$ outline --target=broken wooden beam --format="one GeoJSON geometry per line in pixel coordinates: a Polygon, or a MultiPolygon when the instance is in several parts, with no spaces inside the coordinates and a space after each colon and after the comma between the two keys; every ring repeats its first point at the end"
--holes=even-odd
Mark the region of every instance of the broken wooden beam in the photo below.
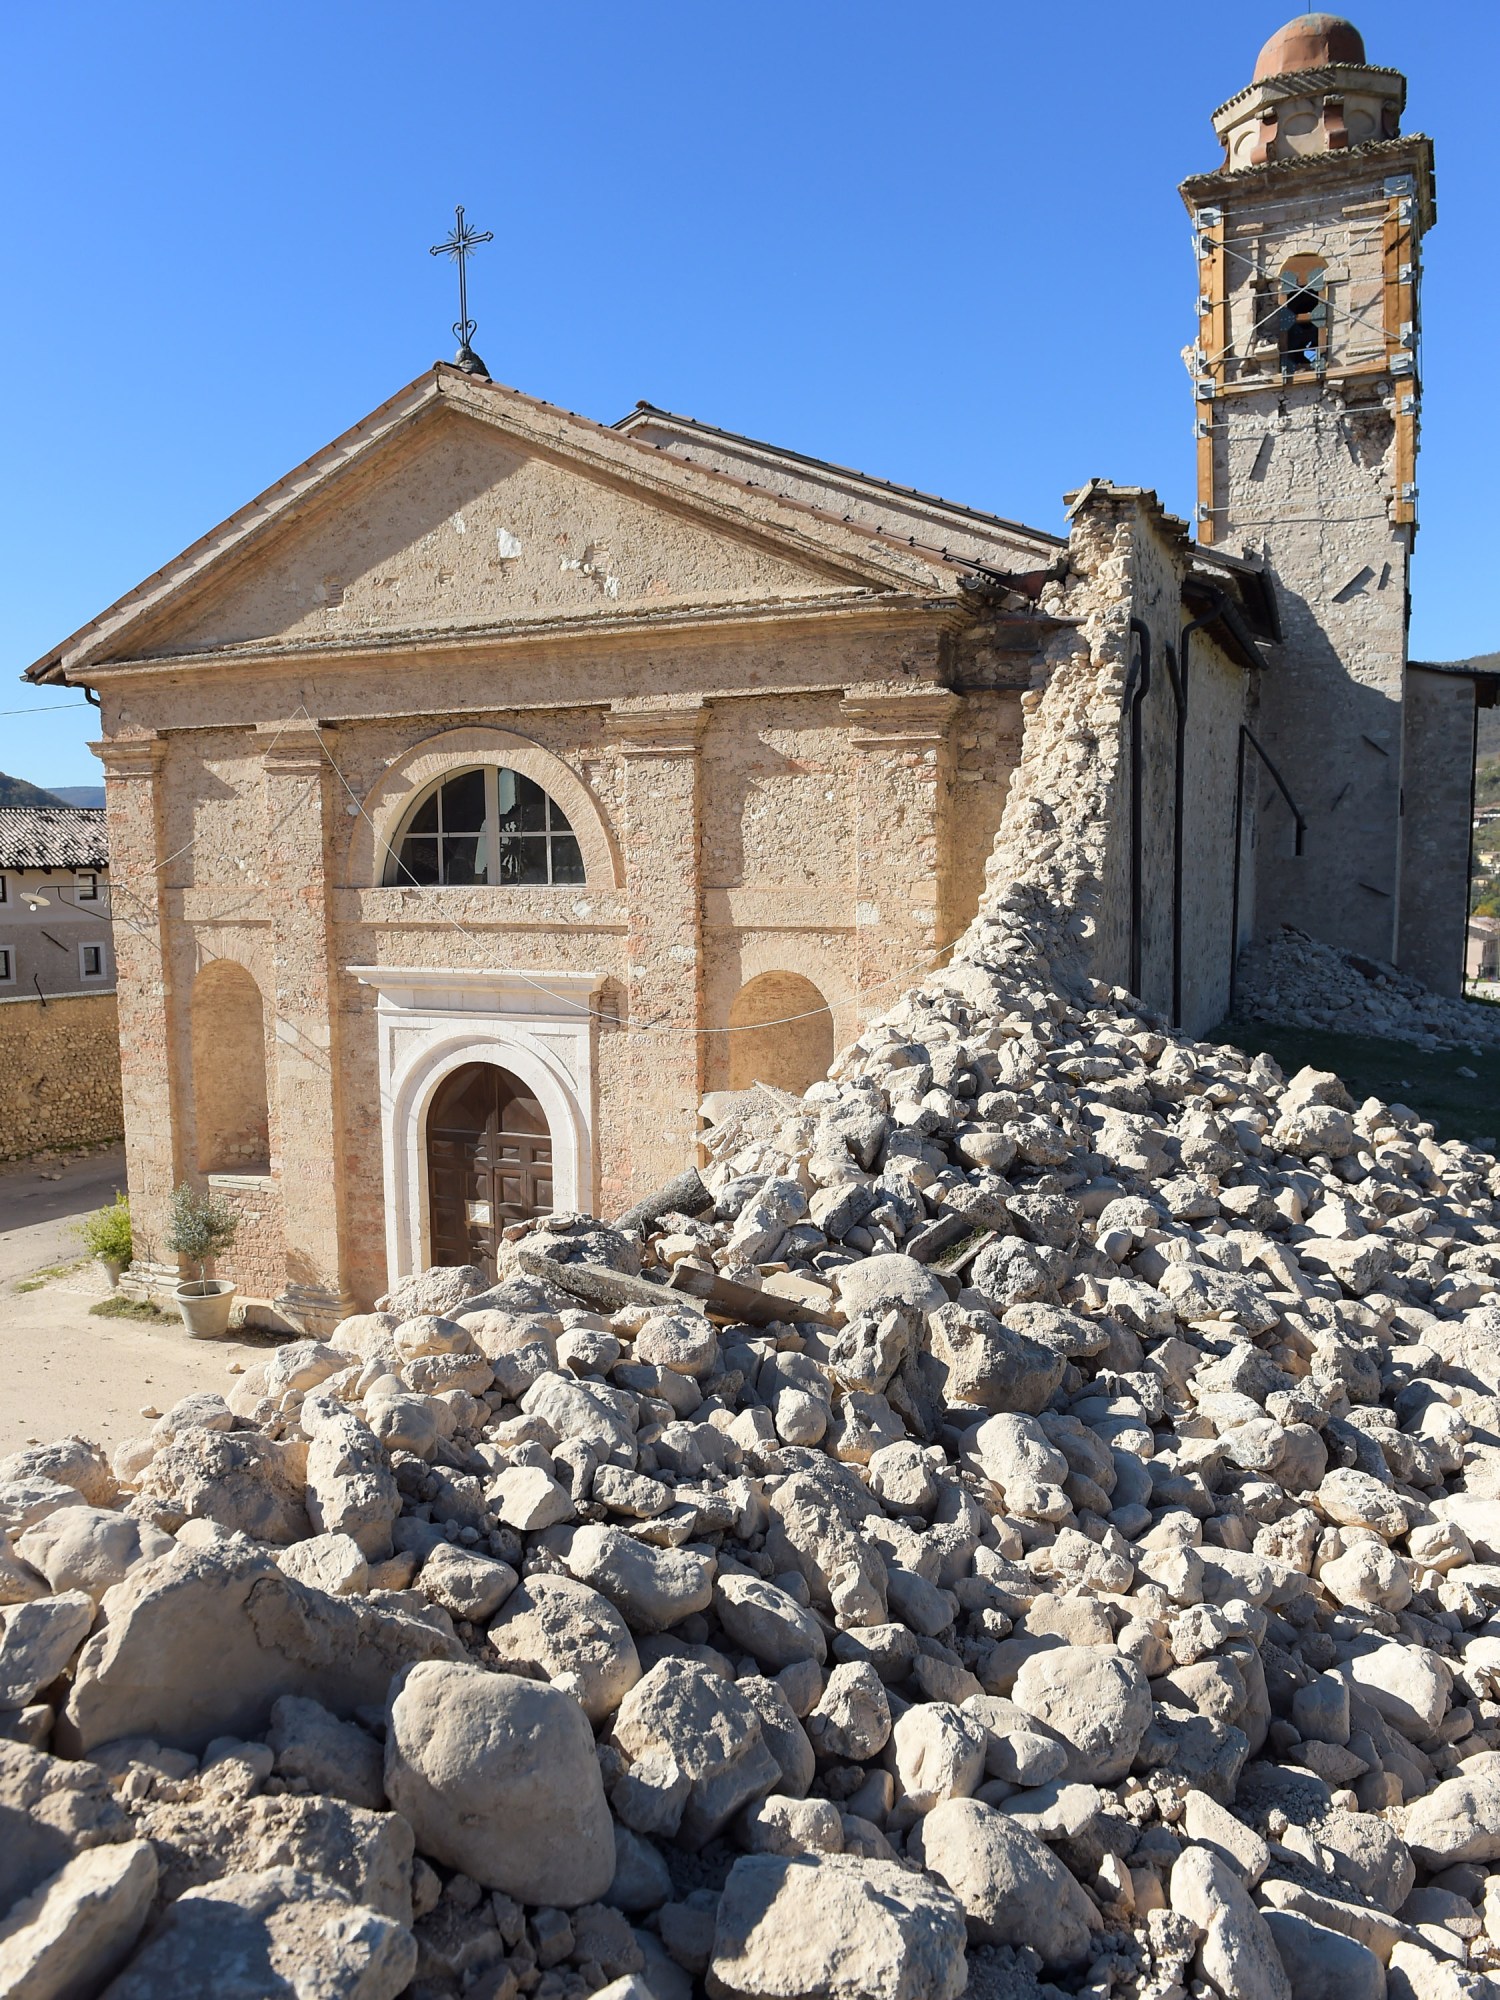
{"type": "Polygon", "coordinates": [[[625,1233],[644,1233],[648,1226],[666,1214],[678,1213],[691,1217],[702,1214],[714,1206],[715,1197],[705,1185],[696,1168],[690,1168],[625,1211],[612,1226],[625,1233]]]}
{"type": "Polygon", "coordinates": [[[685,1302],[672,1296],[665,1284],[595,1264],[558,1260],[522,1245],[517,1246],[516,1261],[521,1270],[573,1296],[596,1311],[607,1314],[629,1306],[646,1306],[654,1310],[671,1310],[685,1302]]]}
{"type": "Polygon", "coordinates": [[[831,1314],[801,1302],[787,1294],[774,1292],[725,1278],[718,1273],[684,1262],[675,1265],[669,1285],[673,1291],[702,1300],[707,1311],[716,1317],[759,1325],[805,1321],[836,1326],[839,1321],[831,1314]]]}

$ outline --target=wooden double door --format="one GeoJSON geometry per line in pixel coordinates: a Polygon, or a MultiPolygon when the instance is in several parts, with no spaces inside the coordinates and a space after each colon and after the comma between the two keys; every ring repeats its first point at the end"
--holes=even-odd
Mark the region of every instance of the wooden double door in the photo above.
{"type": "Polygon", "coordinates": [[[541,1105],[516,1077],[496,1065],[476,1062],[455,1072],[444,1081],[430,1107],[427,1122],[427,1155],[432,1262],[439,1265],[477,1264],[493,1279],[500,1234],[507,1225],[553,1210],[551,1134],[541,1105]]]}

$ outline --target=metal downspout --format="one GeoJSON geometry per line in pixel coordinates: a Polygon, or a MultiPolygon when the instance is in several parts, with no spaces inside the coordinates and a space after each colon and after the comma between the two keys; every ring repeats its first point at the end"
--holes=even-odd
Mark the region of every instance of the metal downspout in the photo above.
{"type": "Polygon", "coordinates": [[[1128,630],[1138,639],[1137,651],[1127,674],[1126,695],[1130,717],[1130,772],[1131,818],[1129,870],[1129,955],[1128,982],[1132,995],[1139,1000],[1144,998],[1141,992],[1143,880],[1143,799],[1141,707],[1151,685],[1151,632],[1143,620],[1131,616],[1128,630]]]}

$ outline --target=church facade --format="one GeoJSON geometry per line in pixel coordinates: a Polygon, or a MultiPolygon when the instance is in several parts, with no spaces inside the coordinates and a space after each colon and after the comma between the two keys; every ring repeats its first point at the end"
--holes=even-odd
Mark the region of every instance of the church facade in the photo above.
{"type": "Polygon", "coordinates": [[[1311,16],[1267,47],[1257,82],[1218,115],[1227,163],[1185,187],[1199,247],[1204,320],[1192,359],[1201,448],[1197,537],[1145,491],[1094,481],[1072,496],[1066,540],[648,407],[605,427],[495,384],[473,367],[437,366],[38,662],[29,677],[86,686],[99,700],[110,826],[130,1194],[145,1275],[167,1272],[159,1246],[170,1189],[184,1178],[215,1185],[244,1217],[227,1272],[266,1315],[317,1332],[426,1263],[491,1259],[505,1225],[548,1208],[616,1211],[691,1160],[703,1099],[759,1081],[801,1092],[856,1031],[952,945],[976,910],[1031,708],[1058,661],[1120,655],[1130,680],[1104,907],[1084,914],[1098,971],[1194,1030],[1223,1017],[1238,947],[1262,925],[1290,921],[1453,985],[1465,918],[1402,874],[1414,853],[1439,875],[1467,851],[1467,822],[1435,780],[1472,751],[1475,682],[1408,666],[1403,593],[1414,520],[1416,262],[1432,199],[1428,141],[1399,137],[1401,81],[1311,16]]]}

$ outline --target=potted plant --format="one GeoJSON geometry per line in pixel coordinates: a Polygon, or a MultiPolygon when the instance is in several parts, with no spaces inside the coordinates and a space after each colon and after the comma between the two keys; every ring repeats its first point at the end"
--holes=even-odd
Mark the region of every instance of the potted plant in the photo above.
{"type": "Polygon", "coordinates": [[[129,1203],[126,1195],[117,1190],[113,1204],[88,1215],[79,1226],[79,1233],[86,1248],[107,1274],[112,1290],[117,1289],[121,1273],[132,1262],[133,1248],[129,1203]]]}
{"type": "Polygon", "coordinates": [[[173,1294],[186,1328],[193,1337],[216,1337],[225,1334],[234,1300],[234,1281],[207,1277],[207,1264],[232,1245],[238,1232],[241,1218],[230,1204],[183,1182],[172,1191],[166,1248],[197,1266],[198,1278],[178,1283],[173,1294]]]}

